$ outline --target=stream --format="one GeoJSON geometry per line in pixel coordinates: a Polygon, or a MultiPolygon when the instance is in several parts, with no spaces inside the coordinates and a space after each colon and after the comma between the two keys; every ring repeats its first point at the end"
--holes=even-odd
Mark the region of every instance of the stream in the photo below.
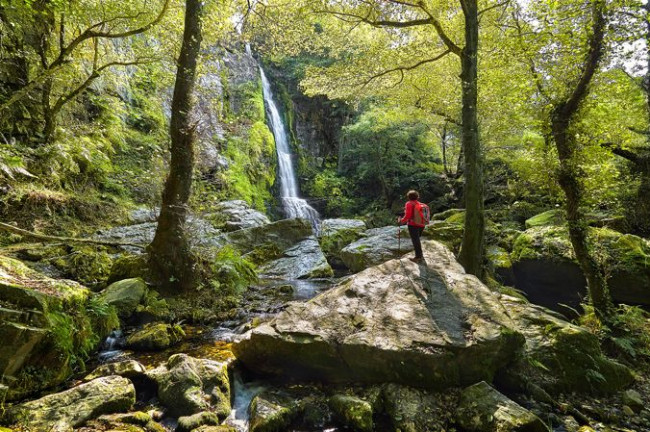
{"type": "MultiPolygon", "coordinates": [[[[194,357],[223,361],[233,357],[229,350],[229,345],[249,329],[251,321],[255,319],[262,321],[269,320],[282,310],[287,301],[306,301],[334,285],[338,279],[315,279],[313,280],[261,280],[259,284],[251,288],[242,302],[236,319],[219,323],[212,327],[196,327],[184,326],[188,337],[183,342],[162,352],[136,352],[123,349],[125,334],[119,330],[112,332],[104,342],[97,358],[97,363],[108,363],[127,360],[136,360],[151,369],[166,361],[172,354],[184,353],[194,357]]],[[[231,396],[232,410],[225,423],[236,428],[240,432],[249,432],[249,409],[252,399],[264,389],[269,388],[273,384],[254,380],[247,380],[244,371],[234,366],[231,375],[231,396]]],[[[174,430],[177,419],[167,418],[162,423],[170,430],[174,430]]],[[[333,432],[337,429],[327,428],[322,432],[333,432]]],[[[140,401],[146,405],[152,401],[140,401]]]]}
{"type": "MultiPolygon", "coordinates": [[[[138,361],[148,368],[153,368],[166,361],[169,356],[178,353],[185,353],[191,356],[222,361],[232,356],[229,350],[229,344],[235,341],[250,328],[251,321],[255,320],[261,322],[269,320],[284,308],[287,301],[307,301],[333,285],[337,279],[286,280],[278,279],[262,279],[245,294],[236,319],[222,322],[211,328],[192,327],[186,328],[187,339],[178,345],[159,353],[140,353],[123,350],[125,335],[120,331],[114,331],[106,340],[98,357],[98,363],[105,363],[133,359],[138,361]]],[[[286,217],[307,219],[312,225],[314,233],[318,233],[320,226],[320,215],[300,194],[287,132],[264,70],[259,67],[268,122],[275,138],[278,160],[278,175],[280,182],[280,197],[286,217]]],[[[244,372],[234,367],[231,376],[231,396],[232,410],[225,423],[236,428],[240,432],[249,432],[249,410],[252,399],[260,392],[269,387],[268,383],[246,380],[244,372]]],[[[173,431],[177,419],[167,418],[162,423],[173,431]]],[[[336,428],[325,428],[322,432],[335,432],[336,428]]]]}

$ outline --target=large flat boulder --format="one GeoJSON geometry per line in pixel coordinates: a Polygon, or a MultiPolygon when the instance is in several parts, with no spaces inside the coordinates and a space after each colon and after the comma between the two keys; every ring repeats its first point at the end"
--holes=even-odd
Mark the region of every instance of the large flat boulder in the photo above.
{"type": "Polygon", "coordinates": [[[465,274],[451,252],[440,243],[428,241],[423,244],[427,264],[417,265],[406,259],[391,260],[362,272],[306,303],[292,303],[273,320],[254,329],[233,347],[236,356],[246,367],[262,373],[336,382],[396,382],[418,387],[441,388],[470,384],[485,379],[489,380],[497,370],[505,365],[524,344],[523,336],[511,329],[510,320],[498,297],[473,276],[465,274]]]}
{"type": "Polygon", "coordinates": [[[218,203],[215,207],[216,212],[208,217],[214,218],[220,228],[228,232],[244,229],[262,226],[271,223],[266,215],[257,210],[253,209],[243,200],[234,200],[230,201],[225,201],[218,203]]]}
{"type": "Polygon", "coordinates": [[[135,402],[135,389],[133,385],[128,379],[118,376],[108,376],[110,377],[99,378],[60,393],[51,394],[39,399],[14,406],[9,410],[9,418],[32,430],[49,430],[53,426],[65,425],[75,427],[87,421],[98,417],[103,414],[128,411],[135,402]]]}
{"type": "Polygon", "coordinates": [[[216,240],[219,245],[229,245],[237,249],[243,254],[249,253],[260,247],[274,247],[276,250],[283,251],[295,245],[299,242],[308,238],[313,235],[311,224],[307,220],[301,219],[284,219],[266,225],[245,229],[223,234],[216,240]]]}
{"type": "MultiPolygon", "coordinates": [[[[569,239],[567,226],[548,225],[533,227],[520,234],[515,241],[511,258],[517,288],[525,292],[532,302],[557,310],[561,310],[561,303],[577,309],[586,294],[586,283],[576,259],[569,239]]],[[[589,239],[593,246],[593,252],[607,272],[610,292],[615,302],[631,304],[650,305],[650,241],[634,235],[620,233],[607,228],[593,228],[589,229],[589,239]]]]}

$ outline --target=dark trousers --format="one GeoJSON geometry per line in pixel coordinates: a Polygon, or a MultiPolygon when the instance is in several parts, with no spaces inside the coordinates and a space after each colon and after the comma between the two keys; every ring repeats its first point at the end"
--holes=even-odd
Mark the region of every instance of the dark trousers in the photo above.
{"type": "Polygon", "coordinates": [[[420,227],[408,225],[408,229],[410,237],[412,241],[415,251],[415,258],[423,258],[423,256],[420,238],[423,232],[424,227],[420,227]]]}

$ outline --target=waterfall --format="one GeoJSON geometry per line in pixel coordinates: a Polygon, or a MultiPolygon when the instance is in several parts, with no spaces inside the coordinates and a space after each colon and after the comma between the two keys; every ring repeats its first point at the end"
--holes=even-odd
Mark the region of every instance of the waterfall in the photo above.
{"type": "Polygon", "coordinates": [[[320,223],[320,216],[316,210],[300,197],[290,149],[287,131],[280,115],[271,90],[270,84],[261,66],[260,71],[262,82],[264,99],[267,110],[267,117],[275,139],[278,159],[281,191],[281,199],[285,215],[289,218],[303,218],[309,220],[315,231],[318,231],[320,223]]]}

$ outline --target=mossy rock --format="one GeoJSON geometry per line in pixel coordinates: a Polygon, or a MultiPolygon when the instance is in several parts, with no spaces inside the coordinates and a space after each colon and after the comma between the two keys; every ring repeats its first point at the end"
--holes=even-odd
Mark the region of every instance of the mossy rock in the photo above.
{"type": "Polygon", "coordinates": [[[167,408],[169,414],[175,417],[189,416],[206,411],[216,414],[222,421],[231,413],[230,396],[230,383],[228,375],[229,362],[218,362],[213,360],[193,358],[184,354],[174,354],[164,364],[148,372],[148,376],[156,383],[160,402],[167,408]]]}
{"type": "Polygon", "coordinates": [[[103,414],[128,411],[135,404],[135,389],[132,383],[126,378],[114,376],[97,379],[62,392],[48,395],[36,400],[12,406],[8,414],[10,419],[33,430],[47,430],[54,424],[60,423],[76,427],[103,414]]]}
{"type": "Polygon", "coordinates": [[[433,431],[444,431],[452,429],[455,421],[454,415],[458,404],[458,390],[453,388],[443,392],[437,392],[391,383],[382,386],[380,395],[381,407],[390,420],[394,430],[400,430],[406,432],[433,431]]]}
{"type": "Polygon", "coordinates": [[[342,249],[346,246],[361,238],[362,234],[366,229],[366,225],[363,221],[352,219],[330,219],[322,221],[321,228],[318,239],[322,250],[330,264],[339,268],[344,266],[339,255],[342,249]]]}
{"type": "Polygon", "coordinates": [[[250,408],[250,432],[283,432],[289,429],[290,424],[298,417],[300,411],[298,405],[295,400],[287,396],[273,392],[264,392],[253,398],[250,408]]]}
{"type": "Polygon", "coordinates": [[[512,263],[510,259],[510,255],[507,250],[495,245],[491,245],[486,248],[486,258],[488,262],[488,270],[498,283],[507,286],[513,286],[515,283],[515,276],[512,267],[512,263]]]}
{"type": "Polygon", "coordinates": [[[183,416],[178,419],[178,425],[175,430],[175,432],[190,432],[204,425],[215,426],[219,425],[220,421],[218,416],[214,412],[202,411],[204,412],[197,413],[190,416],[183,416]]]}
{"type": "Polygon", "coordinates": [[[29,268],[18,260],[0,256],[0,337],[7,342],[0,347],[0,374],[4,377],[2,382],[8,386],[7,399],[13,400],[60,383],[69,377],[75,368],[83,368],[85,360],[107,334],[119,325],[114,309],[77,282],[52,279],[29,268]]]}
{"type": "Polygon", "coordinates": [[[459,209],[453,208],[442,212],[433,214],[430,216],[431,221],[441,221],[449,219],[449,218],[458,217],[457,215],[463,215],[464,219],[465,209],[459,209]]]}
{"type": "Polygon", "coordinates": [[[114,261],[108,278],[106,283],[111,283],[126,279],[137,278],[142,278],[146,280],[148,279],[149,272],[148,265],[148,255],[144,254],[139,255],[125,255],[121,256],[114,261]]]}
{"type": "Polygon", "coordinates": [[[147,291],[147,286],[143,279],[139,278],[133,278],[115,282],[108,286],[102,293],[106,302],[115,307],[120,318],[125,319],[132,315],[143,300],[147,291]]]}
{"type": "Polygon", "coordinates": [[[128,336],[126,340],[126,346],[131,349],[138,351],[154,351],[163,350],[179,342],[184,338],[185,334],[180,326],[163,323],[148,324],[142,329],[128,336]]]}
{"type": "Polygon", "coordinates": [[[457,413],[458,423],[465,431],[472,432],[550,432],[549,427],[544,424],[541,419],[494,389],[485,382],[481,382],[465,389],[462,393],[457,413]]]}
{"type": "Polygon", "coordinates": [[[451,249],[457,251],[460,247],[462,240],[464,229],[462,222],[450,222],[446,220],[442,221],[432,221],[425,229],[422,236],[431,239],[436,240],[444,244],[451,249]]]}
{"type": "MultiPolygon", "coordinates": [[[[511,256],[517,280],[529,280],[531,286],[517,286],[524,291],[536,290],[535,280],[547,279],[554,275],[558,275],[558,280],[548,281],[548,285],[556,285],[564,292],[584,292],[586,284],[579,267],[569,239],[568,228],[561,226],[540,226],[526,230],[516,239],[511,256]],[[565,273],[558,273],[558,266],[566,266],[565,273]],[[572,277],[564,274],[572,271],[572,277]],[[571,286],[566,282],[571,281],[571,286]]],[[[608,285],[613,299],[617,302],[650,305],[650,241],[637,236],[622,233],[606,228],[597,228],[589,227],[588,238],[592,254],[603,268],[608,276],[608,285]]]]}
{"type": "Polygon", "coordinates": [[[517,358],[509,367],[503,369],[498,378],[499,386],[511,391],[527,393],[531,388],[540,388],[551,394],[576,392],[604,394],[616,392],[632,383],[633,376],[629,368],[608,358],[602,353],[598,339],[595,335],[582,328],[567,322],[558,315],[543,308],[513,297],[501,296],[501,302],[508,310],[516,329],[522,332],[526,338],[526,347],[522,357],[517,358]]]}
{"type": "Polygon", "coordinates": [[[564,209],[553,209],[539,214],[530,218],[525,221],[525,225],[526,229],[542,226],[560,226],[566,223],[566,218],[564,209]]]}
{"type": "Polygon", "coordinates": [[[373,410],[371,404],[357,397],[340,394],[332,396],[329,400],[329,405],[338,418],[339,422],[355,431],[364,432],[372,432],[374,428],[373,423],[373,410]]]}

